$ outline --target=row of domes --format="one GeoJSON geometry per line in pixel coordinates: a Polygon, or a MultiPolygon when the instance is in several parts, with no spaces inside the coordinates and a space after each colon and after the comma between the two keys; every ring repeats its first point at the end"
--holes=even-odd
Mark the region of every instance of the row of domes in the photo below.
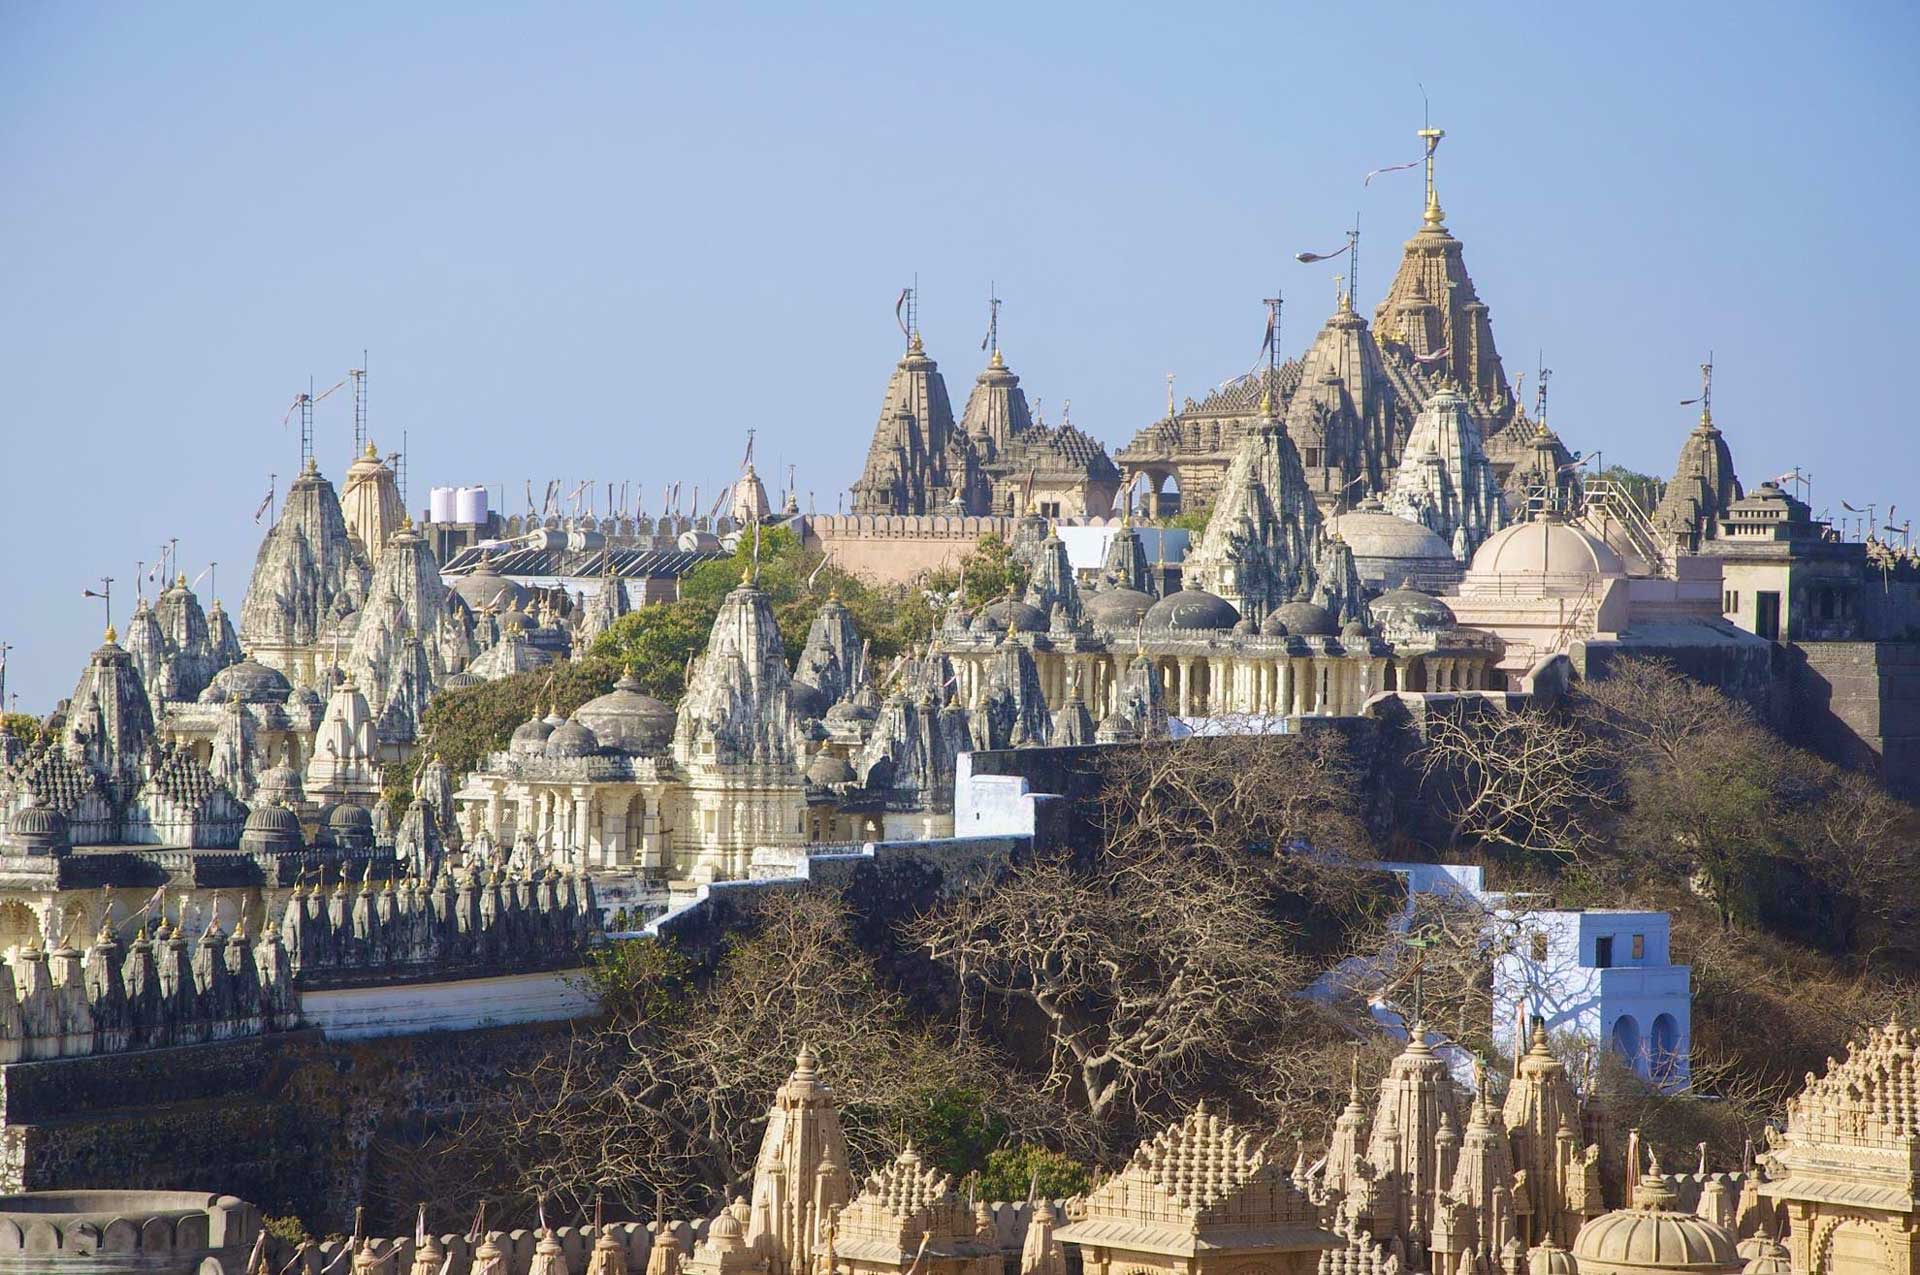
{"type": "Polygon", "coordinates": [[[554,713],[532,719],[513,730],[508,751],[525,756],[537,755],[555,759],[575,759],[602,753],[636,756],[661,755],[670,746],[677,718],[673,709],[657,699],[644,693],[638,680],[628,673],[617,681],[613,690],[580,706],[569,718],[554,713]]]}

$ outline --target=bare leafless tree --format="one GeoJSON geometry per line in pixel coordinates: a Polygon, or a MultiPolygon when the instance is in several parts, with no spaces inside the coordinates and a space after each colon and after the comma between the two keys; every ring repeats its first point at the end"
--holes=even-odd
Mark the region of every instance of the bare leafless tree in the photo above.
{"type": "Polygon", "coordinates": [[[1516,711],[1437,716],[1431,723],[1422,758],[1425,778],[1458,840],[1573,859],[1591,849],[1600,836],[1610,794],[1606,779],[1611,756],[1608,748],[1577,719],[1549,709],[1527,708],[1516,711]]]}
{"type": "Polygon", "coordinates": [[[813,892],[776,895],[765,903],[754,935],[735,945],[706,986],[684,986],[667,1012],[629,1017],[577,1035],[522,1074],[500,1112],[489,1112],[462,1135],[510,1148],[516,1187],[582,1207],[596,1190],[645,1210],[661,1195],[683,1208],[711,1209],[749,1180],[770,1101],[803,1044],[812,1046],[840,1100],[856,1174],[897,1150],[901,1133],[950,1116],[952,1106],[972,1104],[980,1121],[1034,1139],[1042,1129],[1071,1138],[1072,1119],[1042,1109],[1013,1082],[1007,1064],[978,1039],[966,1040],[915,1018],[850,939],[845,906],[834,894],[813,892]]]}
{"type": "Polygon", "coordinates": [[[1259,893],[1245,874],[1198,859],[1162,862],[1151,877],[1138,872],[1077,873],[1061,862],[1037,862],[973,898],[920,919],[912,931],[930,954],[991,995],[1037,1010],[1047,1035],[1047,1086],[1104,1126],[1139,1115],[1148,1104],[1202,1072],[1219,1072],[1250,1058],[1258,1028],[1282,1013],[1307,972],[1286,935],[1262,908],[1259,893]]]}

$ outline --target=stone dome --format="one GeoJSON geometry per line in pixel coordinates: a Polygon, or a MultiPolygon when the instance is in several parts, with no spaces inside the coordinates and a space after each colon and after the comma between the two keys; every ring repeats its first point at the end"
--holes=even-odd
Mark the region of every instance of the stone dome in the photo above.
{"type": "Polygon", "coordinates": [[[1422,524],[1387,513],[1377,502],[1369,500],[1362,506],[1328,520],[1328,531],[1347,543],[1355,557],[1376,559],[1452,561],[1451,548],[1437,534],[1422,524]]]}
{"type": "Polygon", "coordinates": [[[240,851],[257,854],[280,854],[300,851],[305,844],[298,816],[286,805],[276,802],[264,802],[255,806],[245,822],[240,841],[240,851]]]}
{"type": "Polygon", "coordinates": [[[1747,1253],[1751,1247],[1751,1254],[1742,1269],[1742,1275],[1792,1275],[1793,1268],[1788,1250],[1777,1241],[1761,1238],[1756,1242],[1743,1243],[1739,1246],[1741,1253],[1747,1253]]]}
{"type": "Polygon", "coordinates": [[[573,720],[591,731],[600,748],[628,755],[654,755],[665,751],[670,744],[675,725],[675,711],[661,701],[644,693],[638,680],[628,673],[616,682],[613,690],[582,705],[573,715],[573,720]]]}
{"type": "Polygon", "coordinates": [[[541,752],[548,738],[556,728],[542,717],[536,716],[515,729],[510,737],[509,751],[518,754],[537,754],[541,752]]]}
{"type": "Polygon", "coordinates": [[[1193,588],[1184,588],[1154,604],[1147,612],[1144,621],[1146,628],[1170,631],[1230,631],[1241,618],[1238,611],[1223,599],[1209,592],[1193,588]]]}
{"type": "Polygon", "coordinates": [[[327,817],[327,827],[334,832],[364,832],[371,835],[373,828],[372,814],[367,808],[348,802],[342,802],[332,808],[327,817]]]}
{"type": "Polygon", "coordinates": [[[573,759],[586,757],[598,751],[599,742],[592,730],[580,722],[576,717],[555,728],[546,740],[543,749],[544,756],[551,759],[573,759]]]}
{"type": "Polygon", "coordinates": [[[1290,634],[1298,636],[1335,636],[1338,632],[1338,625],[1332,613],[1326,608],[1310,601],[1297,598],[1292,601],[1279,605],[1271,614],[1290,634]]]}
{"type": "Polygon", "coordinates": [[[829,708],[823,719],[829,728],[851,727],[856,723],[874,721],[878,715],[875,707],[856,698],[850,698],[841,700],[829,708]]]}
{"type": "Polygon", "coordinates": [[[1552,1237],[1548,1236],[1528,1254],[1528,1275],[1578,1275],[1578,1268],[1571,1253],[1555,1244],[1552,1237]]]}
{"type": "Polygon", "coordinates": [[[1451,609],[1439,599],[1419,589],[1404,585],[1387,592],[1372,601],[1369,608],[1375,620],[1390,638],[1396,634],[1428,634],[1453,628],[1458,621],[1451,609]]]}
{"type": "Polygon", "coordinates": [[[1097,627],[1112,629],[1133,628],[1142,622],[1156,600],[1149,593],[1126,587],[1100,589],[1086,597],[1083,608],[1085,615],[1097,627]]]}
{"type": "Polygon", "coordinates": [[[1273,637],[1283,637],[1290,636],[1290,629],[1278,613],[1278,611],[1269,612],[1260,625],[1260,632],[1262,636],[1273,637]]]}
{"type": "Polygon", "coordinates": [[[1695,1215],[1676,1211],[1676,1194],[1660,1174],[1657,1160],[1637,1189],[1633,1206],[1605,1214],[1587,1222],[1576,1236],[1572,1252],[1581,1275],[1681,1275],[1694,1272],[1723,1274],[1740,1269],[1735,1237],[1726,1230],[1695,1215]]]}
{"type": "Polygon", "coordinates": [[[971,623],[971,631],[978,633],[995,633],[1008,631],[1008,617],[1011,613],[1013,631],[1043,633],[1048,630],[1048,616],[1038,608],[1022,601],[1003,599],[982,608],[971,623]]]}
{"type": "Polygon", "coordinates": [[[443,681],[442,688],[446,690],[464,689],[483,684],[485,679],[471,673],[464,671],[450,675],[443,681]]]}
{"type": "Polygon", "coordinates": [[[809,782],[823,787],[855,783],[856,775],[852,767],[844,757],[827,750],[821,750],[808,766],[806,777],[809,782]]]}
{"type": "Polygon", "coordinates": [[[51,856],[65,853],[70,847],[68,826],[63,814],[29,795],[29,804],[15,813],[9,823],[8,841],[15,853],[37,856],[51,856]]]}
{"type": "Polygon", "coordinates": [[[1233,626],[1232,633],[1243,636],[1252,636],[1258,633],[1258,627],[1250,618],[1244,616],[1233,626]]]}
{"type": "Polygon", "coordinates": [[[1624,560],[1604,541],[1550,513],[1504,529],[1489,537],[1477,550],[1462,585],[1463,594],[1485,591],[1512,592],[1516,584],[1533,593],[1548,596],[1586,592],[1595,579],[1626,576],[1624,560]]]}
{"type": "Polygon", "coordinates": [[[260,775],[256,791],[256,798],[261,804],[282,803],[291,805],[305,800],[302,776],[297,769],[283,761],[269,768],[260,775]]]}
{"type": "Polygon", "coordinates": [[[490,607],[497,610],[511,610],[524,606],[531,597],[530,591],[517,582],[500,574],[489,557],[483,558],[470,572],[454,577],[450,589],[473,611],[478,612],[490,607]]]}
{"type": "Polygon", "coordinates": [[[249,657],[220,671],[199,698],[201,703],[226,703],[283,704],[293,689],[284,674],[249,657]]]}

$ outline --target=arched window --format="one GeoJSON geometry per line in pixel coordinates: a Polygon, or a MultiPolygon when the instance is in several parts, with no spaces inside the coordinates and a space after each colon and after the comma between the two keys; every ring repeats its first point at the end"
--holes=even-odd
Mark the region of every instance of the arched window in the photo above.
{"type": "Polygon", "coordinates": [[[1641,1030],[1637,1021],[1631,1014],[1625,1014],[1617,1019],[1610,1035],[1610,1044],[1636,1074],[1647,1077],[1648,1069],[1641,1030]]]}
{"type": "Polygon", "coordinates": [[[1651,1079],[1657,1083],[1668,1084],[1679,1078],[1681,1067],[1679,1032],[1677,1021],[1672,1014],[1661,1013],[1654,1020],[1651,1027],[1649,1045],[1651,1079]]]}

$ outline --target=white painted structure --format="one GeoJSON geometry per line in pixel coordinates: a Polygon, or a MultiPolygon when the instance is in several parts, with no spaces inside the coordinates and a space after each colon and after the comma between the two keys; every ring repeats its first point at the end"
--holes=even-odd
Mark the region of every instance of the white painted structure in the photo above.
{"type": "Polygon", "coordinates": [[[1489,909],[1500,930],[1518,932],[1514,950],[1496,959],[1493,975],[1493,1041],[1509,1055],[1526,1044],[1517,1038],[1521,1012],[1545,1019],[1549,1033],[1575,1035],[1610,1046],[1642,1077],[1672,1092],[1689,1087],[1691,967],[1671,963],[1669,915],[1663,912],[1601,909],[1589,910],[1539,909],[1524,907],[1524,897],[1486,891],[1482,869],[1472,866],[1389,862],[1374,865],[1403,877],[1411,896],[1423,893],[1469,897],[1489,909]]]}
{"type": "Polygon", "coordinates": [[[303,1025],[320,1028],[329,1040],[352,1040],[440,1031],[454,1031],[583,1017],[598,1011],[598,1003],[580,968],[452,981],[308,991],[298,993],[303,1025]]]}
{"type": "Polygon", "coordinates": [[[1521,1009],[1545,1019],[1550,1033],[1568,1032],[1608,1044],[1643,1078],[1668,1091],[1686,1090],[1690,1081],[1690,967],[1670,962],[1670,917],[1664,912],[1617,910],[1499,910],[1499,916],[1519,922],[1518,950],[1496,961],[1494,980],[1494,1039],[1502,1049],[1512,1052],[1521,1009]]]}

